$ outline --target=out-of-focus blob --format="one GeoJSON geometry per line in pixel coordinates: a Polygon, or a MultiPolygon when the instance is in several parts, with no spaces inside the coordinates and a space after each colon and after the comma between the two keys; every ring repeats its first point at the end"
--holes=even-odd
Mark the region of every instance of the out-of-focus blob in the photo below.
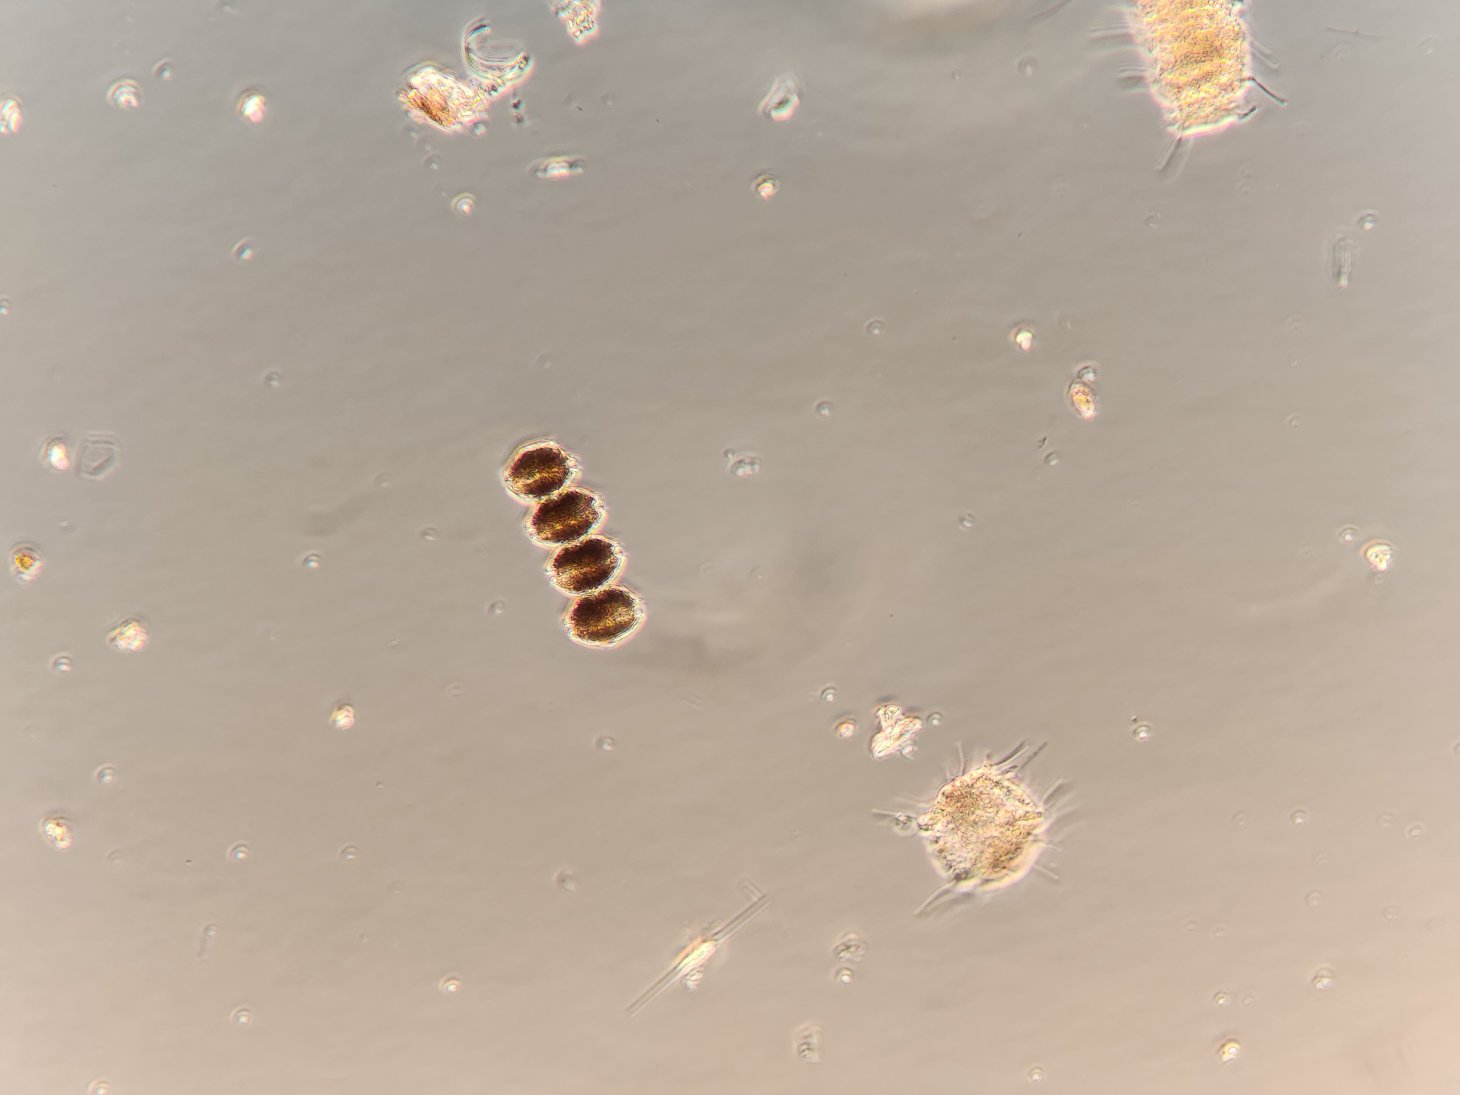
{"type": "Polygon", "coordinates": [[[556,0],[553,6],[554,13],[566,29],[570,37],[576,44],[583,45],[597,36],[600,31],[599,21],[602,11],[602,0],[556,0]]]}

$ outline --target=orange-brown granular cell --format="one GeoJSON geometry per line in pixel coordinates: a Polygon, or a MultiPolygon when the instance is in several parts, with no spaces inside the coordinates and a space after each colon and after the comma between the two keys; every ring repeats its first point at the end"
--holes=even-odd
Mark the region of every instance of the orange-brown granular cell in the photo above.
{"type": "Polygon", "coordinates": [[[574,456],[555,442],[546,440],[529,443],[519,448],[509,459],[503,471],[504,483],[509,492],[522,501],[533,502],[549,497],[570,484],[578,475],[578,465],[574,456]]]}
{"type": "Polygon", "coordinates": [[[566,544],[579,539],[594,531],[605,517],[605,507],[593,492],[573,487],[540,503],[531,512],[527,522],[529,534],[542,545],[566,544]]]}
{"type": "Polygon", "coordinates": [[[624,563],[622,549],[611,539],[600,536],[590,536],[561,548],[554,554],[547,567],[550,579],[559,591],[572,595],[585,594],[606,586],[615,578],[624,563]]]}
{"type": "Polygon", "coordinates": [[[1195,136],[1221,128],[1245,116],[1243,105],[1251,73],[1251,39],[1240,5],[1228,0],[1136,0],[1131,22],[1137,40],[1150,54],[1147,80],[1152,93],[1165,114],[1168,130],[1177,138],[1195,136]]]}
{"type": "Polygon", "coordinates": [[[578,643],[591,646],[611,646],[626,640],[640,627],[646,615],[638,596],[623,587],[612,587],[575,599],[564,618],[564,625],[570,637],[578,643]]]}

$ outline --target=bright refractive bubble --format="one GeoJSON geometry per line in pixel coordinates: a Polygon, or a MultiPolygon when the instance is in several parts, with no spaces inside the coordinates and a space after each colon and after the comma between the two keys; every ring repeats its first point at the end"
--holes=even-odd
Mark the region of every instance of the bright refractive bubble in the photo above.
{"type": "Polygon", "coordinates": [[[800,85],[794,74],[786,73],[776,77],[767,93],[760,102],[759,112],[769,120],[780,122],[792,120],[800,105],[800,85]]]}
{"type": "Polygon", "coordinates": [[[1393,566],[1395,549],[1391,543],[1383,540],[1375,540],[1367,542],[1360,551],[1364,559],[1374,573],[1387,573],[1393,566]]]}
{"type": "Polygon", "coordinates": [[[227,857],[230,861],[238,863],[246,862],[250,857],[251,851],[247,843],[239,842],[231,846],[227,852],[227,857]]]}
{"type": "Polygon", "coordinates": [[[44,567],[44,562],[36,548],[26,544],[19,544],[12,548],[10,554],[10,568],[12,576],[19,582],[28,583],[39,577],[44,567]]]}
{"type": "Polygon", "coordinates": [[[585,172],[586,164],[582,158],[566,155],[558,155],[535,161],[532,170],[536,178],[547,180],[562,180],[580,177],[585,172]]]}
{"type": "Polygon", "coordinates": [[[140,86],[134,79],[124,78],[113,83],[107,90],[106,97],[109,104],[118,110],[127,111],[140,109],[142,103],[140,86]]]}
{"type": "Polygon", "coordinates": [[[462,217],[470,217],[475,209],[475,197],[469,193],[462,193],[455,196],[450,203],[452,212],[462,217]]]}
{"type": "Polygon", "coordinates": [[[462,986],[462,982],[459,977],[452,975],[447,975],[442,977],[438,983],[438,989],[441,994],[449,996],[454,996],[460,993],[462,986]]]}
{"type": "Polygon", "coordinates": [[[753,181],[753,191],[763,200],[770,200],[778,194],[780,187],[779,181],[775,175],[768,173],[762,173],[753,181]]]}
{"type": "Polygon", "coordinates": [[[250,1009],[246,1007],[236,1007],[230,1014],[230,1022],[236,1026],[250,1026],[254,1020],[250,1009]]]}
{"type": "Polygon", "coordinates": [[[820,693],[820,697],[823,702],[831,703],[835,702],[838,694],[836,688],[831,685],[827,685],[820,693]]]}
{"type": "Polygon", "coordinates": [[[559,0],[554,5],[554,13],[566,29],[571,39],[577,44],[582,45],[596,37],[600,30],[598,23],[602,10],[601,0],[559,0]]]}
{"type": "Polygon", "coordinates": [[[268,104],[265,96],[260,90],[251,88],[241,94],[236,104],[236,111],[239,117],[245,122],[256,125],[264,121],[268,111],[268,104]]]}
{"type": "Polygon", "coordinates": [[[74,843],[74,833],[71,823],[65,817],[58,815],[53,815],[43,819],[40,826],[41,835],[53,848],[63,851],[70,849],[74,843]]]}
{"type": "Polygon", "coordinates": [[[112,765],[105,765],[98,768],[94,774],[95,781],[100,785],[105,786],[110,786],[115,784],[117,779],[117,771],[112,765]]]}
{"type": "Polygon", "coordinates": [[[1009,337],[1012,344],[1023,353],[1031,353],[1035,343],[1035,331],[1032,325],[1022,322],[1011,329],[1009,337]]]}
{"type": "Polygon", "coordinates": [[[1361,215],[1357,220],[1357,224],[1360,229],[1366,232],[1371,231],[1376,227],[1377,221],[1377,217],[1375,213],[1370,212],[1361,215]]]}
{"type": "Polygon", "coordinates": [[[1152,736],[1152,729],[1149,724],[1141,723],[1135,726],[1132,731],[1132,735],[1137,742],[1146,742],[1150,740],[1152,736]]]}
{"type": "Polygon", "coordinates": [[[352,705],[345,703],[339,703],[332,710],[329,717],[330,724],[335,730],[346,731],[353,729],[356,724],[356,712],[352,705]]]}
{"type": "Polygon", "coordinates": [[[56,472],[65,472],[71,469],[73,459],[71,446],[67,438],[60,435],[46,439],[41,445],[38,456],[43,467],[56,472]]]}
{"type": "Polygon", "coordinates": [[[0,136],[10,135],[18,133],[23,123],[22,107],[19,99],[11,97],[0,100],[0,136]]]}
{"type": "Polygon", "coordinates": [[[148,644],[150,636],[145,623],[138,618],[132,617],[122,621],[107,634],[107,642],[114,649],[120,652],[131,653],[141,652],[148,644]]]}
{"type": "Polygon", "coordinates": [[[171,62],[167,60],[163,60],[158,62],[154,67],[153,72],[154,77],[160,81],[166,82],[172,80],[174,76],[174,70],[171,62]]]}
{"type": "Polygon", "coordinates": [[[834,978],[839,984],[848,985],[852,983],[855,977],[854,971],[848,966],[840,966],[834,972],[834,978]]]}
{"type": "Polygon", "coordinates": [[[63,675],[71,672],[73,668],[73,660],[69,654],[61,653],[57,653],[50,661],[49,665],[53,672],[63,675]]]}

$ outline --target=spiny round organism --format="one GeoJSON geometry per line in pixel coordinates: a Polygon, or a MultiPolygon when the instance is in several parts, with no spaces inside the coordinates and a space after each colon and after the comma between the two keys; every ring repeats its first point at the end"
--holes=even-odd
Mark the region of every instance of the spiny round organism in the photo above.
{"type": "Polygon", "coordinates": [[[564,616],[564,627],[570,638],[581,645],[597,647],[615,646],[629,639],[643,624],[646,614],[638,595],[623,587],[616,586],[575,599],[564,616]]]}
{"type": "Polygon", "coordinates": [[[595,493],[581,488],[571,488],[537,504],[527,519],[526,525],[529,536],[541,545],[553,546],[571,543],[592,533],[606,517],[606,508],[595,493]]]}
{"type": "Polygon", "coordinates": [[[536,440],[519,447],[506,462],[503,472],[504,483],[508,491],[519,500],[528,503],[542,500],[565,488],[577,477],[579,469],[576,458],[553,440],[536,440]]]}
{"type": "Polygon", "coordinates": [[[571,595],[585,594],[606,586],[617,576],[624,563],[624,553],[615,541],[603,536],[590,536],[558,549],[553,555],[546,568],[550,580],[559,591],[571,595]]]}
{"type": "Polygon", "coordinates": [[[930,855],[946,882],[925,901],[918,913],[926,911],[947,895],[988,891],[1005,888],[1024,878],[1033,868],[1045,844],[1049,821],[1045,801],[1022,780],[1021,770],[1037,751],[1022,745],[1002,761],[988,760],[947,780],[916,823],[930,855]]]}

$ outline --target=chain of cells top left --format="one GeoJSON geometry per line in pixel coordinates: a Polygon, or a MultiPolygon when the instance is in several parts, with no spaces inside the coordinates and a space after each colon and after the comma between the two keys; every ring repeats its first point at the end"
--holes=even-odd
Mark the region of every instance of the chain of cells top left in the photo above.
{"type": "Polygon", "coordinates": [[[419,63],[405,72],[396,98],[412,121],[430,125],[444,132],[458,132],[485,126],[493,99],[524,82],[531,73],[533,62],[525,47],[518,42],[493,38],[490,23],[483,18],[466,27],[462,41],[463,58],[470,75],[461,75],[442,65],[432,62],[419,63]]]}

